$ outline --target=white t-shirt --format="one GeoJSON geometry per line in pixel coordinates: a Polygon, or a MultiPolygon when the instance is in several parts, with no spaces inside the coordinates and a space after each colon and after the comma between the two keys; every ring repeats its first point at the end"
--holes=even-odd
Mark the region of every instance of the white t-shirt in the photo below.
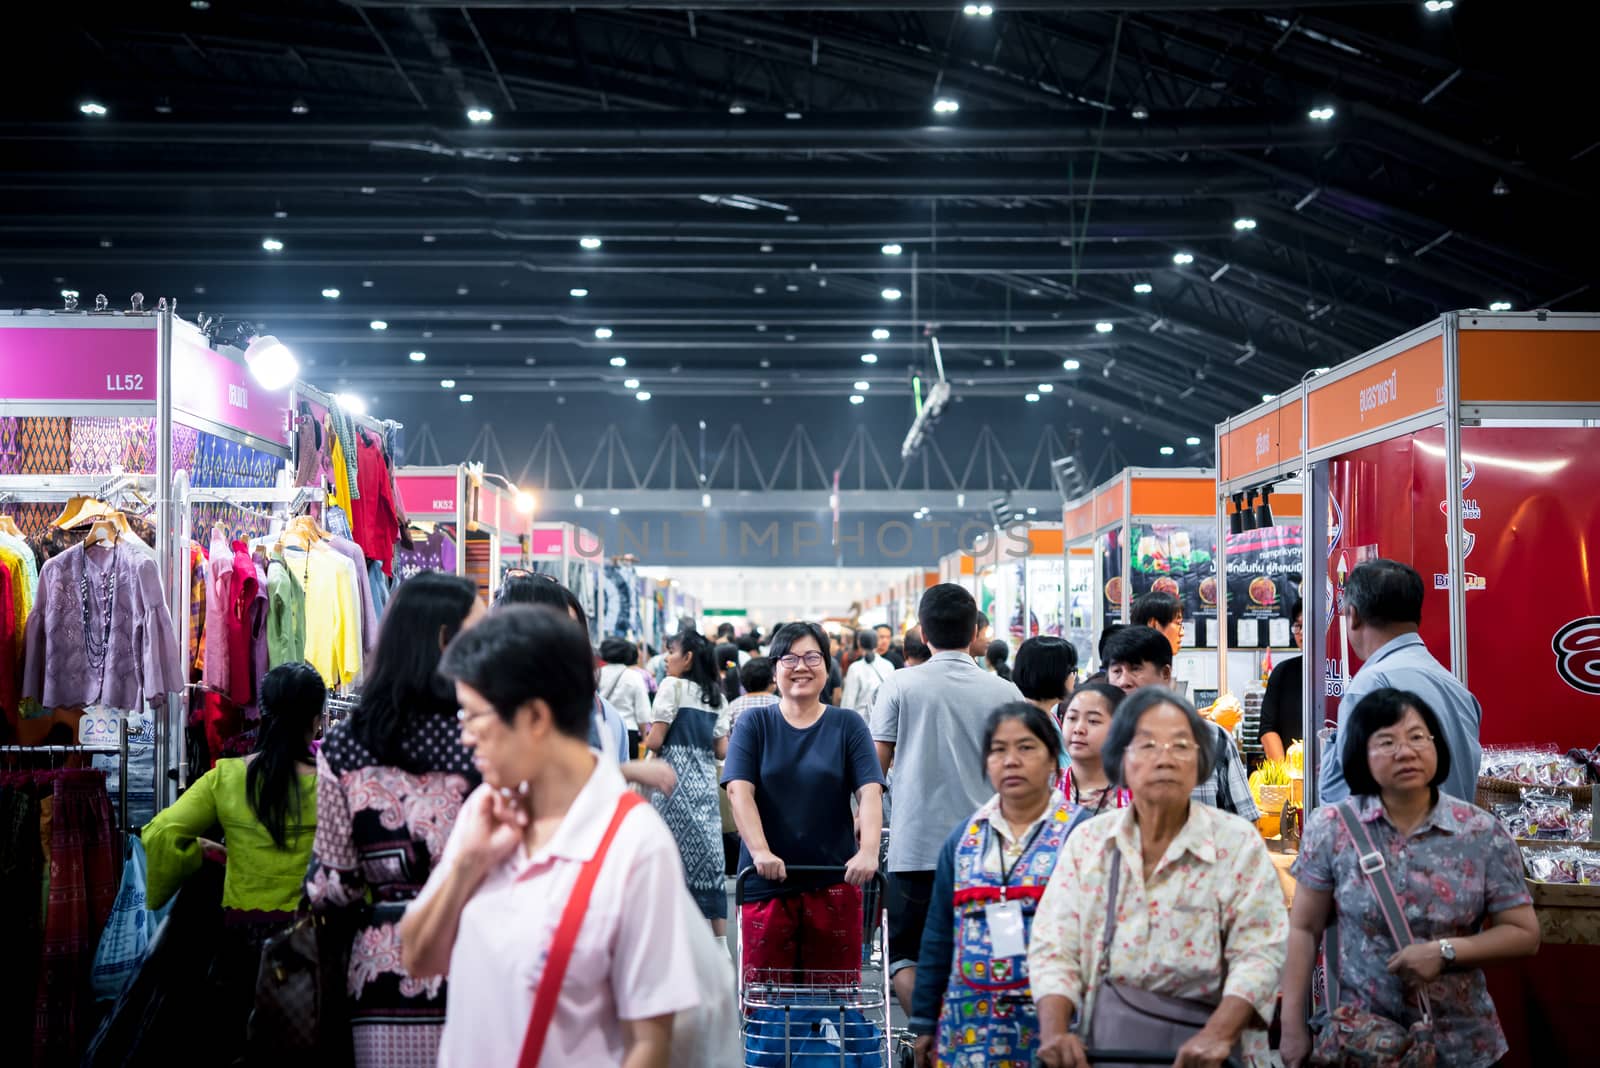
{"type": "Polygon", "coordinates": [[[700,708],[717,713],[713,731],[713,739],[728,737],[731,727],[731,707],[719,690],[714,693],[716,704],[708,709],[698,685],[680,677],[668,676],[662,683],[657,692],[651,711],[652,723],[661,723],[671,726],[680,708],[700,708]]]}
{"type": "Polygon", "coordinates": [[[640,673],[625,665],[615,664],[605,664],[601,669],[598,682],[598,689],[601,696],[618,710],[628,730],[637,731],[649,723],[651,702],[648,689],[640,673]]]}
{"type": "Polygon", "coordinates": [[[894,671],[893,665],[884,657],[875,655],[870,663],[863,657],[856,660],[846,674],[841,702],[842,706],[853,710],[866,717],[870,716],[873,701],[881,685],[894,671]]]}

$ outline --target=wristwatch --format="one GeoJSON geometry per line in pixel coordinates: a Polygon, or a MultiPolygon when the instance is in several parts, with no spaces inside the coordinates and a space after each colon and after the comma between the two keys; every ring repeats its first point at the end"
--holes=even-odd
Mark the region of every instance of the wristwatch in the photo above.
{"type": "Polygon", "coordinates": [[[1456,951],[1452,942],[1447,939],[1439,939],[1439,945],[1441,956],[1446,964],[1453,964],[1456,959],[1456,951]]]}

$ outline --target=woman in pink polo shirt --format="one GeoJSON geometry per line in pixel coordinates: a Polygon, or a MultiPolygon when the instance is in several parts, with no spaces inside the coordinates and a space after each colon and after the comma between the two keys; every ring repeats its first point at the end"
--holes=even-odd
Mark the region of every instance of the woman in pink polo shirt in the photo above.
{"type": "Polygon", "coordinates": [[[503,608],[449,645],[439,671],[456,683],[463,737],[485,782],[465,802],[441,859],[401,925],[405,967],[415,979],[447,974],[451,990],[437,1063],[443,1068],[579,1065],[663,1068],[668,1063],[673,1015],[700,1003],[683,909],[684,875],[674,838],[649,804],[632,804],[616,764],[599,758],[586,742],[596,693],[588,637],[569,619],[547,608],[503,608]],[[536,999],[570,902],[596,860],[598,871],[560,983],[544,986],[554,1009],[535,1013],[536,999]]]}

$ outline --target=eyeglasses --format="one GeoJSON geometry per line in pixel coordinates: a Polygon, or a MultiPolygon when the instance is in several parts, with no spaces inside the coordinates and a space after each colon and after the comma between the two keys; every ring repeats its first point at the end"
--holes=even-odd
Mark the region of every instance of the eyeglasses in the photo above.
{"type": "Polygon", "coordinates": [[[1403,747],[1413,752],[1421,752],[1434,742],[1434,736],[1423,732],[1415,732],[1401,739],[1390,736],[1377,739],[1368,743],[1368,754],[1388,757],[1395,754],[1403,747]]]}
{"type": "Polygon", "coordinates": [[[1177,762],[1186,762],[1196,759],[1198,752],[1198,746],[1187,740],[1180,739],[1169,743],[1161,743],[1151,739],[1135,742],[1128,750],[1142,759],[1154,759],[1160,750],[1167,750],[1177,762]]]}
{"type": "Polygon", "coordinates": [[[474,723],[497,714],[492,710],[475,714],[468,713],[465,709],[458,708],[456,714],[458,722],[464,729],[474,729],[474,723]]]}
{"type": "Polygon", "coordinates": [[[782,666],[791,670],[804,663],[806,667],[815,668],[820,667],[824,660],[823,656],[817,652],[809,652],[803,655],[793,654],[786,654],[778,658],[778,663],[782,666]]]}

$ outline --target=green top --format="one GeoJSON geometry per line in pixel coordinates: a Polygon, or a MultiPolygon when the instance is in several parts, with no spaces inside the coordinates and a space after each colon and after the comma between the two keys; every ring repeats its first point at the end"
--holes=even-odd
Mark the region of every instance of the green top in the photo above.
{"type": "Polygon", "coordinates": [[[305,590],[301,577],[278,556],[274,556],[269,564],[267,587],[269,606],[267,625],[268,662],[271,667],[305,660],[306,626],[305,590]]]}
{"type": "Polygon", "coordinates": [[[292,911],[298,907],[313,845],[317,808],[317,779],[314,772],[299,775],[300,815],[297,823],[291,804],[287,829],[290,849],[280,850],[247,802],[245,759],[222,759],[175,802],[147,824],[141,835],[147,857],[147,907],[158,910],[202,864],[202,852],[197,838],[213,834],[220,823],[228,854],[222,901],[223,907],[241,910],[292,911]]]}

